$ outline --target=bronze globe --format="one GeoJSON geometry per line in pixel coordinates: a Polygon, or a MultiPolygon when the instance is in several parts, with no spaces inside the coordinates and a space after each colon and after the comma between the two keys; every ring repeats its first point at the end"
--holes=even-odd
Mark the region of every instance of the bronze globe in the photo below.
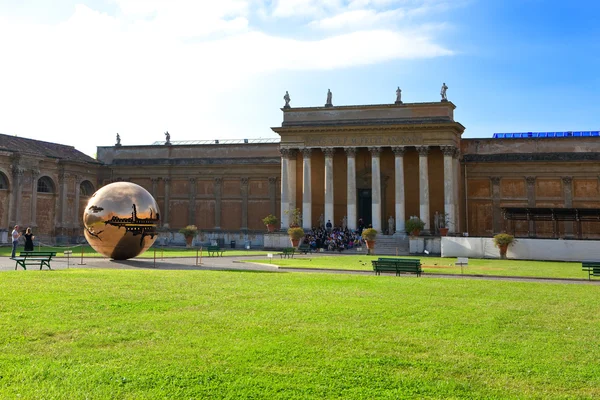
{"type": "Polygon", "coordinates": [[[146,251],[156,240],[160,213],[157,202],[147,190],[136,184],[128,182],[115,182],[101,188],[92,195],[84,211],[83,219],[85,236],[89,244],[99,253],[116,260],[123,260],[135,257],[146,251]]]}

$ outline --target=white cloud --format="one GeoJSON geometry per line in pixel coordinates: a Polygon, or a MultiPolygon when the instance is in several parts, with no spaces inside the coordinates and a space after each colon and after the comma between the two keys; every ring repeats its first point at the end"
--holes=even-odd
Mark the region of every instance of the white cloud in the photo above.
{"type": "MultiPolygon", "coordinates": [[[[0,132],[55,141],[66,135],[62,143],[71,143],[91,155],[101,143],[96,138],[106,136],[111,144],[115,132],[121,132],[124,144],[128,144],[128,132],[146,132],[135,144],[161,140],[163,131],[174,126],[190,132],[191,137],[172,136],[174,140],[199,138],[198,131],[216,132],[225,125],[216,122],[236,99],[231,93],[260,74],[285,70],[321,70],[372,64],[388,60],[444,56],[453,53],[419,30],[398,30],[384,24],[395,11],[347,10],[340,1],[294,0],[276,2],[270,6],[260,0],[221,0],[217,2],[140,0],[115,0],[121,10],[114,16],[79,5],[69,19],[55,25],[27,24],[0,17],[0,53],[7,62],[0,63],[0,109],[4,111],[0,124],[0,132]],[[322,26],[356,26],[342,34],[329,34],[311,41],[264,33],[250,24],[254,10],[267,10],[267,15],[285,15],[303,7],[308,11],[327,16],[320,21],[322,26]],[[157,137],[147,139],[148,130],[155,130],[157,137]],[[214,116],[213,123],[203,119],[199,115],[214,116]],[[361,21],[370,21],[359,29],[361,21]],[[379,21],[379,29],[370,28],[379,21]],[[51,136],[38,136],[47,131],[51,136]]],[[[243,130],[243,121],[239,121],[238,130],[243,130]]]]}

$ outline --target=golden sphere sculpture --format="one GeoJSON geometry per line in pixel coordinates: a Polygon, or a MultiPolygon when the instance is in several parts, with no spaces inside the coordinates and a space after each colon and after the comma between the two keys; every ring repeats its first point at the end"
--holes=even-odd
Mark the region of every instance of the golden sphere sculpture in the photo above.
{"type": "Polygon", "coordinates": [[[116,182],[105,186],[96,191],[89,200],[83,215],[84,234],[89,244],[99,253],[116,260],[123,260],[135,257],[143,253],[155,242],[160,219],[159,207],[152,195],[144,188],[136,184],[128,182],[116,182]]]}

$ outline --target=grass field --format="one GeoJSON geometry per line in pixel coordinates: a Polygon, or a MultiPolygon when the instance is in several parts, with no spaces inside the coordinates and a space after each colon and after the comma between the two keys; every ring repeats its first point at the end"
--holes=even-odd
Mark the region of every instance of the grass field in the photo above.
{"type": "MultiPolygon", "coordinates": [[[[581,262],[561,262],[489,259],[468,259],[469,265],[465,267],[455,266],[456,258],[424,257],[414,256],[402,257],[403,258],[420,259],[425,273],[457,274],[474,275],[503,276],[545,277],[554,278],[571,278],[588,279],[588,272],[582,271],[581,262]]],[[[381,256],[352,255],[336,256],[321,256],[313,257],[309,255],[289,259],[276,257],[271,260],[265,259],[247,260],[251,262],[270,263],[283,267],[304,268],[311,268],[373,271],[371,260],[376,259],[381,256]]]]}
{"type": "Polygon", "coordinates": [[[407,278],[337,274],[78,269],[39,273],[3,272],[0,277],[0,398],[41,399],[160,399],[169,398],[262,399],[489,398],[499,399],[600,398],[600,318],[598,312],[599,286],[574,284],[407,278]]]}
{"type": "MultiPolygon", "coordinates": [[[[139,258],[154,258],[156,249],[156,257],[195,257],[200,247],[189,248],[179,247],[164,248],[160,247],[151,248],[147,251],[139,256],[139,258]]],[[[106,257],[96,252],[90,245],[77,245],[79,246],[62,247],[54,246],[56,247],[49,246],[35,247],[35,251],[53,251],[57,252],[57,256],[62,257],[65,250],[69,250],[73,252],[72,257],[81,256],[82,250],[84,257],[106,257]]],[[[231,249],[226,248],[224,254],[225,256],[267,255],[268,251],[258,250],[253,250],[231,249]]],[[[0,256],[10,257],[12,247],[8,246],[0,247],[0,256]]],[[[203,256],[208,256],[206,249],[201,250],[203,256]]],[[[17,253],[24,250],[22,245],[17,249],[17,253]]]]}

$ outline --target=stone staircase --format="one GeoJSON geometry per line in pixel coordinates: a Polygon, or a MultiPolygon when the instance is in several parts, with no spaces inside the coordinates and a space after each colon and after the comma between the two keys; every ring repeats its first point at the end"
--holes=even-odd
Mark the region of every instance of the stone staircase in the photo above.
{"type": "Polygon", "coordinates": [[[381,235],[381,234],[376,237],[375,255],[409,255],[409,241],[408,236],[400,237],[401,236],[381,235]]]}

